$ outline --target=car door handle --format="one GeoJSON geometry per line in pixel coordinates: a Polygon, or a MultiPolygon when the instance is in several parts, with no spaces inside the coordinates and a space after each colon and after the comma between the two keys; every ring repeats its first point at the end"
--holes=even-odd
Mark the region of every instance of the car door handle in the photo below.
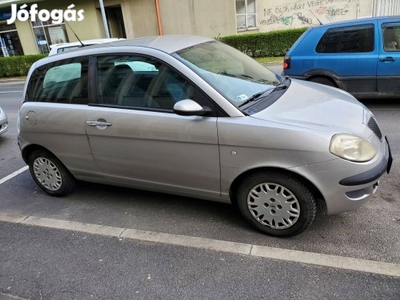
{"type": "Polygon", "coordinates": [[[90,121],[86,121],[86,123],[88,126],[99,127],[108,127],[112,125],[112,123],[110,123],[104,120],[105,121],[101,120],[96,120],[98,121],[92,120],[88,120],[90,121]]]}
{"type": "Polygon", "coordinates": [[[396,60],[392,57],[384,57],[386,58],[382,58],[378,61],[383,62],[393,62],[396,60]]]}

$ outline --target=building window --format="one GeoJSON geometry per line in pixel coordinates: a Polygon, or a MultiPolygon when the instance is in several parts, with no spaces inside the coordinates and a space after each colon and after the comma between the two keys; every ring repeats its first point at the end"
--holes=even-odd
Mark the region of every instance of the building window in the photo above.
{"type": "Polygon", "coordinates": [[[38,20],[32,23],[33,34],[34,33],[38,48],[40,53],[48,53],[50,49],[50,45],[69,42],[68,37],[66,33],[65,24],[59,24],[55,25],[50,22],[51,21],[45,22],[38,20]]]}
{"type": "Polygon", "coordinates": [[[256,0],[236,0],[236,10],[237,26],[237,30],[240,31],[245,30],[252,29],[256,28],[256,0]]]}
{"type": "Polygon", "coordinates": [[[0,56],[6,57],[11,56],[22,55],[24,54],[22,48],[18,33],[16,29],[15,24],[8,25],[7,26],[6,21],[0,21],[0,56]]]}

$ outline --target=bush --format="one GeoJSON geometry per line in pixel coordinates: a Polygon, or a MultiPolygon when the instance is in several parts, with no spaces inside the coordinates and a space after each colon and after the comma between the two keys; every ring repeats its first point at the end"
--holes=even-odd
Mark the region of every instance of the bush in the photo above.
{"type": "Polygon", "coordinates": [[[47,54],[39,54],[37,55],[28,55],[20,56],[4,57],[0,57],[0,77],[11,77],[26,76],[32,64],[38,60],[42,58],[47,56],[47,54]]]}
{"type": "Polygon", "coordinates": [[[298,29],[294,29],[275,31],[262,33],[246,34],[225,37],[219,38],[219,40],[235,48],[252,57],[269,57],[284,56],[288,50],[307,28],[302,28],[298,29]]]}

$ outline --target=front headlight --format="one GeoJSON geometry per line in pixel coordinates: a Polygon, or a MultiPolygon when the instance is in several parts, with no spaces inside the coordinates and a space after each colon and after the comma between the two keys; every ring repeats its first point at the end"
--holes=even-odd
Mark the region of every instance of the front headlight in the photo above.
{"type": "Polygon", "coordinates": [[[374,158],[376,154],[376,151],[371,143],[363,138],[358,136],[347,134],[337,134],[332,137],[330,144],[330,151],[331,153],[347,160],[358,162],[363,162],[368,161],[374,158]]]}

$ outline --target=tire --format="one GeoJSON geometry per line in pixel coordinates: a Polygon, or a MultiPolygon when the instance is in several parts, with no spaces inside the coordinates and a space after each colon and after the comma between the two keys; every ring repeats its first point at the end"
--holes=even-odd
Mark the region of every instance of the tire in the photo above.
{"type": "Polygon", "coordinates": [[[313,77],[315,78],[311,78],[310,81],[313,82],[329,86],[333,87],[337,87],[337,86],[334,81],[328,78],[324,77],[313,77]]]}
{"type": "Polygon", "coordinates": [[[317,209],[316,198],[307,186],[293,176],[277,172],[256,173],[244,180],[238,190],[237,199],[237,206],[243,217],[259,230],[269,235],[281,237],[289,237],[299,234],[308,228],[314,220],[317,209]]]}
{"type": "Polygon", "coordinates": [[[28,160],[29,168],[32,177],[37,185],[44,191],[48,194],[54,196],[64,196],[70,193],[74,190],[76,181],[74,177],[71,174],[59,160],[53,155],[47,151],[43,150],[38,150],[31,153],[28,160]]]}

